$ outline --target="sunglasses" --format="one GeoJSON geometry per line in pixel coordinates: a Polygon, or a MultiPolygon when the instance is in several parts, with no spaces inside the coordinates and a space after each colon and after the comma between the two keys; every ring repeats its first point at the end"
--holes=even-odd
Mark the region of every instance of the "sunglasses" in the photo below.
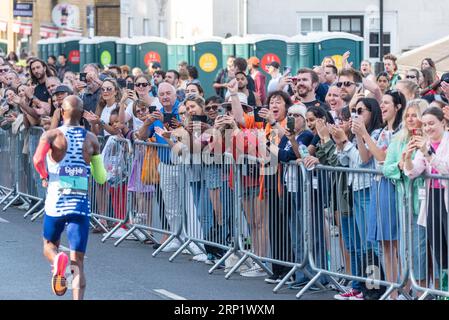
{"type": "Polygon", "coordinates": [[[350,81],[347,81],[343,82],[337,82],[336,85],[339,89],[340,88],[343,86],[348,87],[352,87],[350,86],[355,85],[355,83],[350,81]]]}
{"type": "Polygon", "coordinates": [[[105,92],[111,92],[115,89],[112,87],[102,87],[102,91],[105,92]]]}
{"type": "Polygon", "coordinates": [[[406,79],[416,79],[416,76],[412,75],[408,75],[407,74],[406,79]]]}
{"type": "Polygon", "coordinates": [[[146,108],[142,108],[140,109],[136,109],[136,114],[144,114],[148,112],[148,109],[146,108]]]}
{"type": "Polygon", "coordinates": [[[149,86],[149,83],[135,83],[135,87],[144,87],[145,88],[149,86]]]}
{"type": "Polygon", "coordinates": [[[218,105],[213,105],[205,107],[205,111],[208,112],[213,111],[211,110],[216,111],[217,111],[218,107],[218,105]]]}
{"type": "Polygon", "coordinates": [[[356,112],[358,115],[362,115],[363,113],[366,109],[360,108],[359,107],[356,111],[356,112]]]}
{"type": "Polygon", "coordinates": [[[9,71],[9,69],[0,69],[0,73],[5,73],[9,71]]]}
{"type": "Polygon", "coordinates": [[[288,115],[286,116],[291,117],[298,118],[302,116],[301,114],[295,113],[288,113],[288,115]]]}

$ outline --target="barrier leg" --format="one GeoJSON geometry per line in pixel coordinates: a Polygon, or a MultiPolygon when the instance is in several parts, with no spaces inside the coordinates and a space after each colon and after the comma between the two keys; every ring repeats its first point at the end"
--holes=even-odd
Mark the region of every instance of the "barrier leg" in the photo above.
{"type": "Polygon", "coordinates": [[[317,280],[322,276],[322,271],[318,272],[308,284],[296,295],[296,298],[299,299],[307,292],[312,285],[314,285],[317,280]]]}
{"type": "Polygon", "coordinates": [[[223,256],[211,269],[209,269],[208,273],[211,274],[223,263],[224,263],[227,258],[233,254],[234,249],[229,249],[223,256]]]}
{"type": "Polygon", "coordinates": [[[193,253],[188,246],[193,241],[189,239],[181,246],[180,247],[171,257],[170,255],[169,262],[173,262],[173,261],[177,256],[181,254],[183,250],[187,248],[189,251],[190,252],[193,254],[193,253]]]}
{"type": "Polygon", "coordinates": [[[176,238],[176,235],[172,234],[155,252],[153,252],[152,256],[155,257],[172,241],[176,238]]]}
{"type": "Polygon", "coordinates": [[[228,280],[235,271],[249,258],[249,255],[247,254],[245,254],[234,266],[225,276],[225,279],[228,280]]]}
{"type": "Polygon", "coordinates": [[[294,266],[281,281],[273,290],[273,293],[277,293],[283,286],[293,275],[299,268],[297,267],[299,266],[294,266]]]}
{"type": "Polygon", "coordinates": [[[11,201],[4,206],[3,211],[5,211],[16,201],[20,198],[20,194],[17,194],[11,201]]]}
{"type": "Polygon", "coordinates": [[[44,215],[45,211],[45,209],[41,209],[41,210],[34,214],[31,219],[31,222],[33,222],[44,215]]]}
{"type": "Polygon", "coordinates": [[[128,236],[132,233],[133,233],[133,231],[137,229],[134,225],[130,230],[129,230],[120,238],[114,243],[114,247],[116,247],[126,239],[127,239],[128,236]]]}
{"type": "Polygon", "coordinates": [[[122,223],[118,223],[115,227],[104,236],[101,240],[102,244],[103,243],[109,238],[123,225],[122,223]]]}
{"type": "Polygon", "coordinates": [[[8,200],[8,199],[14,192],[14,190],[12,190],[6,194],[5,195],[1,201],[0,200],[0,204],[1,204],[8,200]]]}
{"type": "Polygon", "coordinates": [[[43,200],[39,200],[36,204],[31,207],[24,215],[24,218],[26,218],[32,213],[33,213],[36,208],[43,203],[43,200]]]}

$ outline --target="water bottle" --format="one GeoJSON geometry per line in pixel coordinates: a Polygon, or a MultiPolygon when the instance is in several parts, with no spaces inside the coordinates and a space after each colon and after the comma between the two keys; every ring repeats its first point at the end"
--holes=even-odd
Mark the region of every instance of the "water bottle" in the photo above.
{"type": "MultiPolygon", "coordinates": [[[[299,146],[299,152],[301,156],[301,159],[304,159],[310,156],[310,154],[307,147],[304,144],[300,143],[299,146]]],[[[315,169],[315,166],[313,166],[309,168],[305,168],[309,171],[311,171],[315,169]]]]}

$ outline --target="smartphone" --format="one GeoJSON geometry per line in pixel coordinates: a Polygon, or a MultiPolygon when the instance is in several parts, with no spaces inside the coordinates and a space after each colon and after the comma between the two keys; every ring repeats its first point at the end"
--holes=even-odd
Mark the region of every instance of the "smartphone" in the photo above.
{"type": "Polygon", "coordinates": [[[413,129],[412,131],[412,135],[415,136],[422,136],[423,134],[422,130],[420,129],[413,129]]]}
{"type": "Polygon", "coordinates": [[[254,109],[254,114],[255,122],[264,122],[265,119],[260,116],[259,114],[260,110],[261,110],[265,107],[257,106],[254,109]]]}
{"type": "Polygon", "coordinates": [[[295,118],[293,117],[287,117],[287,129],[291,132],[293,133],[295,128],[295,118]]]}
{"type": "Polygon", "coordinates": [[[175,115],[171,113],[164,113],[163,116],[164,116],[163,121],[164,124],[168,123],[169,127],[171,127],[171,121],[174,117],[175,119],[175,115]]]}
{"type": "Polygon", "coordinates": [[[220,116],[225,116],[227,113],[227,109],[223,107],[219,107],[217,110],[217,115],[220,116]]]}
{"type": "Polygon", "coordinates": [[[150,106],[149,109],[149,113],[153,113],[157,110],[156,106],[150,106]]]}
{"type": "Polygon", "coordinates": [[[203,115],[201,116],[195,115],[193,115],[192,117],[192,121],[194,122],[198,122],[207,123],[207,118],[208,120],[207,116],[203,115]]]}
{"type": "Polygon", "coordinates": [[[291,80],[292,80],[292,84],[295,85],[297,84],[298,80],[298,78],[296,77],[292,77],[291,80]]]}
{"type": "Polygon", "coordinates": [[[135,86],[133,82],[127,82],[127,86],[126,84],[128,90],[134,91],[134,88],[135,86]]]}
{"type": "Polygon", "coordinates": [[[352,112],[351,115],[351,119],[353,120],[358,118],[358,114],[356,112],[352,112]]]}
{"type": "Polygon", "coordinates": [[[290,73],[291,75],[292,68],[289,66],[285,66],[283,69],[283,75],[284,77],[289,75],[290,73]]]}
{"type": "Polygon", "coordinates": [[[80,73],[79,81],[80,80],[82,82],[87,82],[87,73],[80,73]]]}
{"type": "Polygon", "coordinates": [[[364,87],[363,83],[358,83],[357,86],[357,92],[360,93],[364,93],[365,89],[364,91],[364,87]]]}

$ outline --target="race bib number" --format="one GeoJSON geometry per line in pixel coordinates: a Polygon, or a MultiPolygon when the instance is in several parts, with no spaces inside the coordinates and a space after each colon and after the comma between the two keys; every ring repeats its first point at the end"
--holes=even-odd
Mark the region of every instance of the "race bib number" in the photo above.
{"type": "Polygon", "coordinates": [[[88,176],[86,168],[78,167],[62,167],[59,174],[60,179],[59,184],[60,189],[68,190],[87,191],[88,189],[88,176]]]}

